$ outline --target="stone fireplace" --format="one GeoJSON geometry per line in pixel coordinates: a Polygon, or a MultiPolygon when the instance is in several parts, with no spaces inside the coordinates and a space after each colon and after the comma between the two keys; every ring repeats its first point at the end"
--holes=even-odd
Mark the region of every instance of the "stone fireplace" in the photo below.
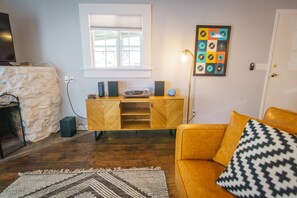
{"type": "Polygon", "coordinates": [[[0,157],[3,158],[7,155],[24,146],[26,146],[26,143],[24,137],[24,132],[22,124],[19,101],[17,97],[13,95],[5,93],[0,95],[1,100],[0,107],[0,157]],[[2,103],[6,100],[10,102],[6,104],[2,103]]]}
{"type": "MultiPolygon", "coordinates": [[[[14,95],[18,97],[20,102],[21,113],[25,136],[26,141],[36,142],[47,137],[52,133],[59,131],[59,121],[61,117],[61,98],[57,75],[55,68],[51,67],[40,67],[0,66],[0,94],[6,92],[14,95]]],[[[8,101],[4,101],[0,98],[0,104],[8,103],[8,101]]]]}

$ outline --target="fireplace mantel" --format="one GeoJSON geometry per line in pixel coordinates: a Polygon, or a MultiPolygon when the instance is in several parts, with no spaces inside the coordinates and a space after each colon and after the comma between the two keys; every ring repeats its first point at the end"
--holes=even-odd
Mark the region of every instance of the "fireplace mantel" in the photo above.
{"type": "Polygon", "coordinates": [[[9,66],[0,66],[0,94],[6,92],[19,97],[21,110],[22,115],[26,141],[36,142],[47,137],[52,133],[59,131],[59,121],[61,117],[61,98],[56,69],[53,67],[37,67],[33,66],[31,67],[9,66]]]}

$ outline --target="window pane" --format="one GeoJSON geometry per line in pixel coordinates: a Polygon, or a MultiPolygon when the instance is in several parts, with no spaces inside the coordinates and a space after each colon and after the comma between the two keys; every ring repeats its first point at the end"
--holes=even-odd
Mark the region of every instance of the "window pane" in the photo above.
{"type": "Polygon", "coordinates": [[[116,56],[117,48],[117,37],[118,31],[102,30],[92,30],[93,36],[93,49],[94,53],[93,62],[95,67],[116,67],[117,65],[117,54],[116,56]]]}
{"type": "Polygon", "coordinates": [[[140,46],[140,40],[141,32],[122,32],[120,33],[121,41],[122,46],[126,46],[130,45],[134,46],[137,45],[135,46],[140,46]]]}
{"type": "Polygon", "coordinates": [[[130,39],[130,45],[133,46],[140,46],[140,36],[138,35],[134,35],[136,36],[131,36],[130,39]]]}
{"type": "Polygon", "coordinates": [[[129,58],[129,51],[122,51],[121,54],[121,65],[124,66],[129,66],[130,61],[129,60],[130,56],[129,58]]]}
{"type": "Polygon", "coordinates": [[[141,42],[142,32],[128,31],[122,31],[100,30],[91,30],[93,34],[93,54],[94,52],[93,62],[95,67],[116,67],[123,66],[125,67],[134,66],[136,67],[141,65],[141,42]],[[117,62],[119,58],[119,63],[117,62]]]}
{"type": "Polygon", "coordinates": [[[105,44],[105,40],[94,40],[94,45],[97,46],[104,46],[105,44]]]}
{"type": "Polygon", "coordinates": [[[116,52],[106,52],[107,58],[107,67],[116,67],[117,65],[117,57],[116,52]]]}
{"type": "Polygon", "coordinates": [[[129,37],[122,37],[121,42],[123,47],[124,46],[129,46],[129,37]]]}
{"type": "Polygon", "coordinates": [[[106,67],[105,52],[95,52],[94,54],[95,64],[94,62],[95,66],[96,67],[106,67]]]}
{"type": "Polygon", "coordinates": [[[129,50],[130,48],[130,51],[140,51],[140,47],[138,46],[130,46],[129,50]]]}
{"type": "Polygon", "coordinates": [[[113,31],[109,31],[111,32],[107,32],[106,39],[106,45],[108,45],[111,46],[109,45],[116,46],[116,44],[117,32],[113,31]]]}
{"type": "Polygon", "coordinates": [[[117,52],[116,47],[110,47],[108,46],[105,48],[107,52],[116,52],[116,50],[117,52]]]}
{"type": "Polygon", "coordinates": [[[121,44],[120,49],[121,53],[120,60],[122,66],[140,66],[141,57],[140,52],[140,50],[141,32],[137,32],[133,31],[132,32],[126,31],[121,31],[120,34],[121,44]]]}
{"type": "Polygon", "coordinates": [[[130,51],[130,65],[133,66],[140,66],[140,51],[130,51]]]}
{"type": "Polygon", "coordinates": [[[123,47],[122,46],[121,51],[130,51],[130,47],[123,47]]]}
{"type": "Polygon", "coordinates": [[[105,47],[95,47],[94,50],[96,52],[105,52],[105,47]]]}
{"type": "Polygon", "coordinates": [[[93,30],[94,39],[95,41],[98,40],[105,40],[106,34],[106,32],[104,31],[97,30],[93,30]]]}

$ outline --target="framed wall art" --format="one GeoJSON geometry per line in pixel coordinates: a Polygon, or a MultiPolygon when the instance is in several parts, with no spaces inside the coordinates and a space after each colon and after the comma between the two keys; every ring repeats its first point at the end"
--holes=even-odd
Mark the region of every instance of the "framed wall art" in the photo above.
{"type": "Polygon", "coordinates": [[[201,25],[197,25],[196,29],[195,60],[195,64],[193,74],[195,76],[225,76],[226,74],[228,54],[230,34],[231,32],[231,26],[217,26],[201,25]]]}

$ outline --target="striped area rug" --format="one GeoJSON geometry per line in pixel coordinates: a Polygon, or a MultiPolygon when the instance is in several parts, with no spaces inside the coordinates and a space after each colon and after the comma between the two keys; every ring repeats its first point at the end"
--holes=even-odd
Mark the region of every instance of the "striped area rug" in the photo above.
{"type": "Polygon", "coordinates": [[[155,168],[144,168],[122,169],[111,170],[103,169],[76,170],[72,171],[66,170],[42,170],[24,173],[20,173],[20,177],[3,191],[0,195],[0,198],[15,198],[24,197],[29,198],[44,197],[63,198],[67,197],[84,198],[121,198],[125,197],[130,198],[145,198],[149,197],[164,198],[169,197],[166,182],[164,171],[163,171],[159,167],[155,168]]]}

